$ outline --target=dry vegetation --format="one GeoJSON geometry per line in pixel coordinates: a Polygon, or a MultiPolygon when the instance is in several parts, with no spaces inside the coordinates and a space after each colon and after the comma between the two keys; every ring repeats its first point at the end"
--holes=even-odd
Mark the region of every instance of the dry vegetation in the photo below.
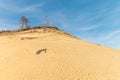
{"type": "MultiPolygon", "coordinates": [[[[70,34],[63,31],[56,27],[45,27],[41,26],[43,27],[40,26],[36,26],[28,29],[14,30],[10,31],[12,30],[6,30],[0,31],[0,36],[11,35],[25,34],[30,33],[36,33],[34,32],[43,33],[54,33],[59,34],[70,37],[76,38],[78,38],[70,34]]],[[[21,40],[28,39],[33,39],[35,38],[27,37],[25,38],[21,38],[21,40]]]]}

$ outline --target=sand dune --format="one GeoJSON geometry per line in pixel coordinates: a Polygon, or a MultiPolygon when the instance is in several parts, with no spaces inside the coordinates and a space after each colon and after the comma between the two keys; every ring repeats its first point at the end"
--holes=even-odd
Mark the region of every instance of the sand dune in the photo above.
{"type": "Polygon", "coordinates": [[[58,31],[43,32],[39,32],[39,29],[35,29],[38,30],[34,32],[26,31],[17,32],[9,35],[0,35],[0,80],[120,80],[120,51],[118,50],[113,49],[98,45],[89,43],[82,40],[80,40],[69,35],[58,31]],[[46,54],[43,50],[41,53],[37,55],[36,52],[42,49],[46,49],[46,54]]]}

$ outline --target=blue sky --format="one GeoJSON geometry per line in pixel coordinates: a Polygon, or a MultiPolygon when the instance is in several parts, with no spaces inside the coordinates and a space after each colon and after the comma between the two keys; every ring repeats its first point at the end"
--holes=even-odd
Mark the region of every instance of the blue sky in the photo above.
{"type": "Polygon", "coordinates": [[[120,49],[120,0],[0,0],[0,30],[12,29],[19,29],[19,23],[20,17],[24,15],[25,16],[30,20],[30,25],[33,26],[38,25],[42,25],[44,16],[48,16],[48,24],[51,19],[54,20],[55,24],[55,26],[59,27],[59,28],[76,36],[83,40],[97,44],[99,44],[110,47],[120,49]]]}

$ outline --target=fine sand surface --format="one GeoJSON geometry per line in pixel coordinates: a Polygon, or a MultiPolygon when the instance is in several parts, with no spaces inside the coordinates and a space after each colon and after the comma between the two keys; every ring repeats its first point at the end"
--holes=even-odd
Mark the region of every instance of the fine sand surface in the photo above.
{"type": "Polygon", "coordinates": [[[54,32],[49,32],[41,33],[37,32],[29,33],[20,32],[10,35],[0,35],[0,80],[120,80],[120,51],[118,50],[113,49],[94,44],[86,42],[82,40],[77,39],[73,37],[71,37],[65,34],[61,34],[54,32]],[[39,50],[44,49],[46,48],[46,54],[43,50],[40,54],[37,55],[36,52],[39,50]]]}

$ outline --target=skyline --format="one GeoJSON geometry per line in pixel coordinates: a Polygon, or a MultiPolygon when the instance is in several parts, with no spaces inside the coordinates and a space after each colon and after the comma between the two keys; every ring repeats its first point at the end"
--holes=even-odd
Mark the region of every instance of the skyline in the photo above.
{"type": "Polygon", "coordinates": [[[53,20],[54,20],[54,25],[59,28],[78,37],[83,40],[97,44],[101,44],[101,45],[110,47],[118,49],[120,49],[120,40],[119,42],[120,36],[119,37],[120,33],[120,1],[108,0],[107,1],[101,0],[70,0],[72,1],[64,0],[33,0],[35,1],[25,0],[27,1],[21,0],[16,1],[14,0],[1,0],[0,7],[0,17],[1,15],[0,22],[0,30],[4,30],[11,29],[9,30],[19,29],[19,25],[20,17],[22,16],[26,16],[30,21],[30,26],[35,26],[42,25],[44,16],[48,16],[48,21],[53,20]]]}

